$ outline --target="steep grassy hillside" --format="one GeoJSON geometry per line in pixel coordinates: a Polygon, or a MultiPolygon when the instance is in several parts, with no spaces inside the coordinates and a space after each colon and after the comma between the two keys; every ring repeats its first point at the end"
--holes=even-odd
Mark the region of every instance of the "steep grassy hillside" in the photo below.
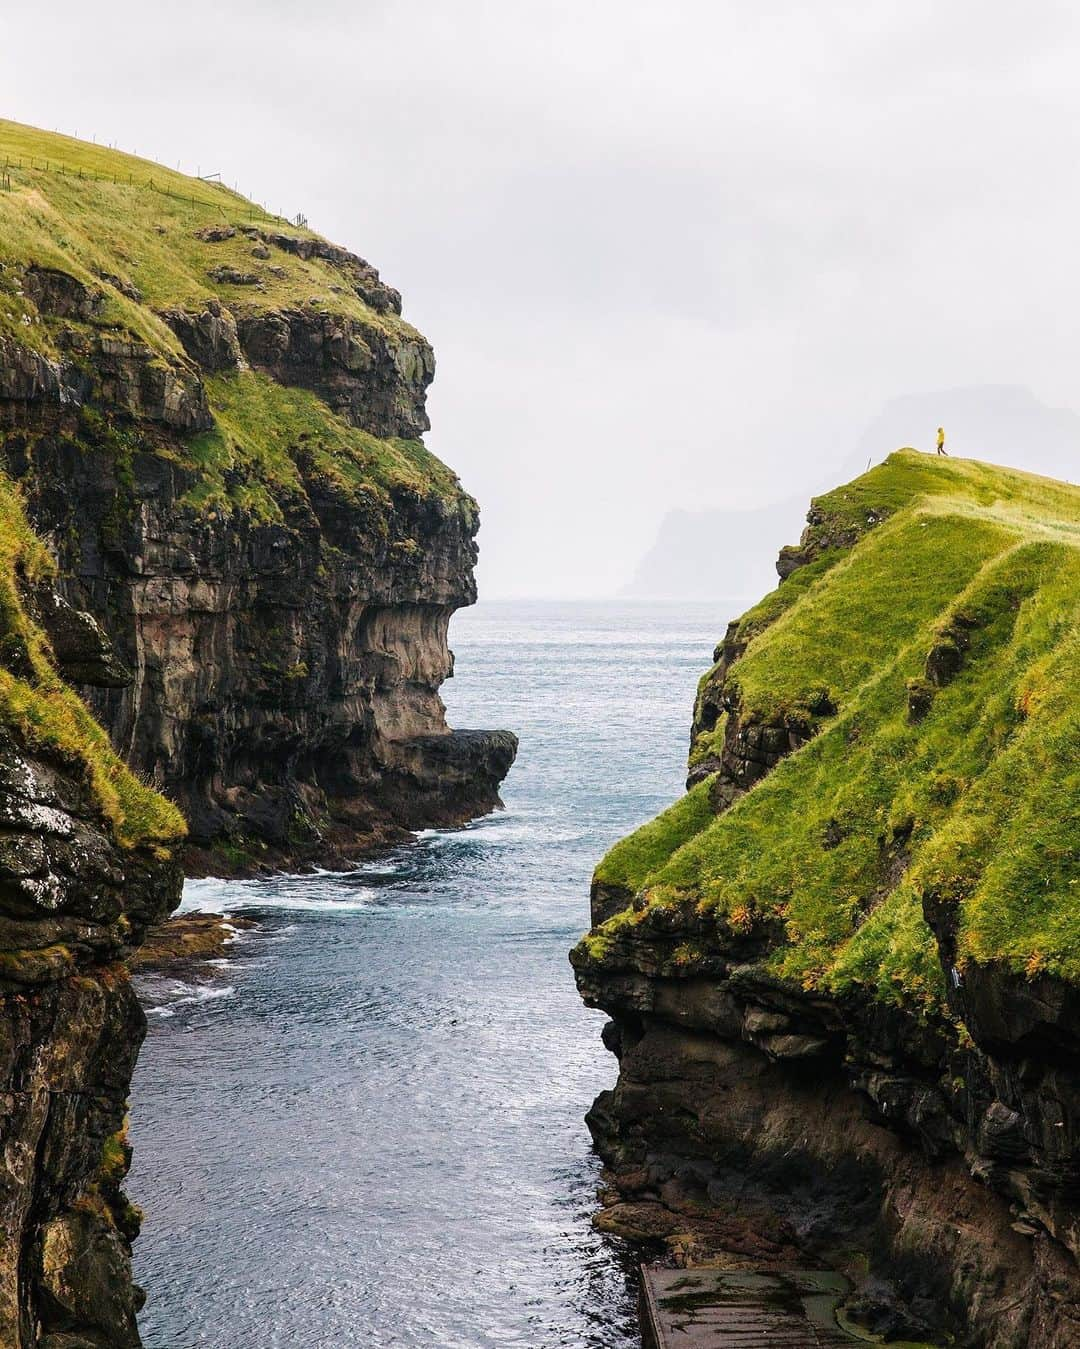
{"type": "Polygon", "coordinates": [[[1080,1322],[1080,1074],[1080,514],[1080,489],[1008,470],[901,451],[852,484],[814,500],[800,544],[780,552],[781,586],[729,627],[696,694],[687,795],[609,852],[593,878],[593,928],[571,955],[584,1001],[610,1013],[603,1041],[620,1059],[617,1086],[598,1097],[587,1120],[608,1173],[597,1225],[624,1235],[665,1237],[680,1261],[739,1255],[840,1267],[862,1285],[851,1315],[884,1338],[970,1344],[981,1349],[1070,1349],[1080,1322]]]}
{"type": "MultiPolygon", "coordinates": [[[[660,818],[617,845],[598,867],[597,882],[622,889],[628,906],[590,935],[582,954],[601,960],[614,938],[663,913],[691,909],[727,932],[775,931],[766,960],[772,972],[808,990],[868,989],[884,1000],[942,1005],[945,993],[937,948],[922,911],[927,897],[956,910],[958,978],[969,961],[1004,962],[1014,970],[1080,976],[1080,488],[970,461],[942,460],[904,450],[848,486],[815,500],[802,548],[785,552],[798,569],[734,627],[735,661],[724,658],[702,681],[691,762],[717,768],[660,818]],[[799,747],[719,815],[711,807],[726,745],[752,734],[797,735],[799,747]]],[[[693,942],[681,956],[693,962],[693,942]]]]}
{"type": "MultiPolygon", "coordinates": [[[[296,457],[308,451],[316,472],[363,502],[365,494],[385,503],[387,491],[400,488],[467,501],[455,478],[418,440],[427,420],[411,406],[376,429],[402,434],[373,434],[351,413],[343,379],[333,407],[304,389],[281,390],[247,365],[237,346],[236,329],[268,320],[277,330],[281,313],[304,313],[325,323],[317,345],[340,348],[342,372],[364,373],[387,351],[411,390],[431,379],[430,348],[400,316],[400,298],[366,262],[314,234],[267,213],[217,182],[195,179],[135,156],[0,119],[0,170],[8,189],[0,191],[0,335],[51,360],[90,364],[90,340],[135,341],[153,366],[182,377],[205,363],[217,372],[204,388],[210,413],[191,444],[168,449],[180,464],[197,472],[201,483],[189,500],[205,510],[243,509],[269,521],[281,521],[283,501],[303,493],[296,457]],[[26,265],[50,279],[55,272],[74,280],[40,304],[42,284],[27,285],[26,265]]],[[[110,436],[118,460],[132,451],[122,432],[90,417],[84,429],[89,441],[110,436]]]]}

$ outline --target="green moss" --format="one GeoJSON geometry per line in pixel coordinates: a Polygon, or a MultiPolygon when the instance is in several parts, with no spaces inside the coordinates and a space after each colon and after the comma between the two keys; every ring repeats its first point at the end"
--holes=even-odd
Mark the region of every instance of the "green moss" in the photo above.
{"type": "MultiPolygon", "coordinates": [[[[889,512],[839,559],[822,569],[756,634],[728,677],[743,697],[743,713],[763,720],[794,715],[813,721],[819,733],[726,812],[714,818],[696,809],[692,794],[614,848],[597,873],[620,877],[638,894],[633,921],[646,924],[657,905],[712,915],[721,932],[745,932],[765,921],[785,933],[769,960],[772,972],[808,988],[869,989],[884,1000],[937,1007],[943,991],[936,944],[923,918],[924,895],[957,907],[961,960],[1002,961],[1019,971],[1080,975],[1080,489],[961,460],[946,465],[906,453],[831,498],[858,520],[871,500],[889,512]],[[933,648],[955,652],[950,678],[928,679],[926,657],[933,648]],[[907,703],[913,685],[925,695],[922,715],[912,718],[907,703]],[[827,698],[837,712],[814,712],[817,699],[827,698]]],[[[616,931],[611,923],[592,934],[599,951],[608,950],[616,931]]]]}
{"type": "Polygon", "coordinates": [[[249,871],[258,864],[257,851],[265,848],[265,845],[243,836],[237,836],[232,838],[215,841],[211,848],[211,852],[217,855],[231,871],[249,871]]]}
{"type": "Polygon", "coordinates": [[[832,549],[801,567],[742,616],[736,631],[737,641],[749,642],[795,604],[844,554],[844,550],[832,549]]]}
{"type": "MultiPolygon", "coordinates": [[[[275,246],[269,259],[256,258],[243,226],[264,221],[265,212],[227,189],[122,153],[0,119],[0,160],[8,164],[13,190],[0,193],[0,340],[5,336],[54,358],[79,359],[70,336],[130,339],[148,348],[156,364],[195,372],[161,313],[178,308],[198,313],[212,300],[222,300],[238,319],[288,309],[314,309],[351,325],[357,341],[390,345],[406,379],[419,375],[410,365],[422,338],[396,314],[371,309],[336,263],[321,257],[302,258],[275,246]],[[102,298],[99,309],[90,320],[42,318],[22,288],[23,270],[28,263],[64,270],[102,298]],[[222,268],[258,275],[259,286],[233,285],[210,276],[222,268]],[[214,242],[199,236],[209,227],[236,231],[214,242]]],[[[114,454],[118,479],[129,495],[134,486],[132,455],[147,450],[179,461],[199,474],[183,503],[208,518],[246,516],[261,524],[282,524],[308,478],[321,481],[366,515],[374,533],[397,491],[446,500],[474,520],[476,507],[453,474],[418,441],[383,440],[349,426],[312,392],[281,387],[262,375],[243,371],[203,379],[216,426],[194,437],[148,437],[97,408],[84,408],[79,415],[79,439],[114,454]]],[[[270,223],[274,234],[315,240],[317,235],[274,218],[270,223]]]]}
{"type": "Polygon", "coordinates": [[[913,506],[920,500],[941,502],[947,508],[962,504],[969,509],[995,510],[1030,528],[1064,528],[1076,536],[1080,529],[1076,516],[1076,489],[1065,483],[975,460],[925,455],[913,450],[901,450],[847,485],[813,499],[813,511],[819,522],[812,530],[829,537],[849,530],[861,534],[892,515],[913,506]]]}
{"type": "MultiPolygon", "coordinates": [[[[177,305],[200,306],[210,297],[224,298],[234,312],[256,312],[312,303],[393,335],[410,335],[414,331],[395,314],[374,312],[348,285],[330,262],[314,257],[306,260],[278,249],[265,261],[252,257],[252,240],[240,232],[214,243],[197,237],[200,230],[222,226],[267,225],[277,234],[315,238],[313,232],[287,224],[220,184],[197,179],[122,152],[0,119],[0,158],[7,163],[13,190],[0,193],[0,255],[62,269],[100,290],[102,276],[115,276],[142,293],[144,304],[110,287],[102,324],[123,326],[156,350],[178,354],[177,340],[152,311],[177,305]],[[258,276],[258,288],[214,281],[208,273],[221,267],[258,276]]],[[[8,327],[20,323],[25,310],[11,288],[4,287],[8,327]]]]}
{"type": "Polygon", "coordinates": [[[601,964],[611,948],[611,937],[606,931],[602,931],[591,932],[582,937],[577,949],[584,952],[590,960],[601,964]]]}
{"type": "Polygon", "coordinates": [[[992,520],[945,515],[913,509],[884,524],[771,624],[733,670],[732,686],[739,691],[745,719],[765,723],[783,719],[814,720],[821,708],[842,709],[865,680],[927,621],[934,619],[953,596],[963,589],[987,559],[1010,547],[1016,535],[992,520]]]}
{"type": "Polygon", "coordinates": [[[304,493],[300,463],[358,506],[383,509],[392,491],[405,490],[420,496],[456,497],[469,512],[476,507],[461,489],[457,477],[419,442],[379,439],[341,420],[313,392],[284,386],[254,371],[209,376],[204,380],[216,426],[192,438],[186,448],[187,464],[199,470],[200,481],[186,496],[183,503],[204,513],[213,510],[229,514],[239,509],[264,522],[282,522],[282,504],[304,493]]]}
{"type": "Polygon", "coordinates": [[[103,1185],[118,1187],[126,1176],[130,1164],[131,1152],[127,1137],[127,1122],[121,1130],[105,1139],[98,1174],[103,1185]]]}

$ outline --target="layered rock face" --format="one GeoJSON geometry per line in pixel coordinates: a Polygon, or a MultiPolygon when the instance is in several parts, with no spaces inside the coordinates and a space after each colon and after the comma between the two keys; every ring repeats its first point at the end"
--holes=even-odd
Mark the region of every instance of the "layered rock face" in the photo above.
{"type": "Polygon", "coordinates": [[[1073,533],[1080,507],[1077,489],[968,462],[937,467],[908,452],[814,505],[801,546],[781,554],[779,590],[730,628],[697,695],[688,796],[615,849],[596,871],[592,931],[571,956],[584,999],[612,1016],[604,1040],[620,1059],[618,1085],[597,1099],[588,1121],[610,1177],[599,1225],[624,1234],[665,1238],[678,1261],[831,1262],[862,1280],[852,1314],[888,1338],[922,1338],[946,1328],[962,1343],[1004,1349],[1060,1349],[1080,1341],[1080,1004],[1075,889],[1080,882],[1078,559],[1073,533]]]}
{"type": "Polygon", "coordinates": [[[295,861],[336,861],[418,825],[455,823],[493,807],[517,746],[510,732],[448,731],[438,689],[453,667],[446,640],[450,614],[474,600],[476,505],[420,441],[433,362],[428,343],[400,319],[400,298],[363,259],[263,213],[231,192],[107,150],[0,121],[5,172],[0,201],[0,471],[0,1257],[0,1344],[17,1349],[137,1349],[140,1293],[131,1280],[130,1246],[140,1219],[120,1190],[128,1165],[125,1105],[145,1024],[127,974],[146,933],[178,904],[188,815],[193,866],[221,872],[295,861]]]}
{"type": "Polygon", "coordinates": [[[308,860],[333,863],[418,826],[458,823],[493,808],[517,746],[509,732],[449,732],[437,689],[453,670],[446,629],[453,610],[475,601],[476,505],[418,439],[429,426],[423,402],[435,367],[430,347],[400,316],[400,298],[364,260],[307,232],[264,219],[232,194],[159,170],[140,183],[140,162],[119,155],[117,181],[88,183],[21,164],[15,191],[2,203],[24,228],[16,246],[0,235],[0,290],[6,306],[0,326],[0,439],[7,469],[21,483],[30,517],[58,558],[65,597],[100,620],[133,676],[128,686],[90,693],[91,703],[127,760],[181,805],[190,823],[194,867],[222,871],[308,860]]]}
{"type": "Polygon", "coordinates": [[[128,1090],[146,1022],[130,985],[126,961],[150,925],[161,921],[179,901],[182,878],[177,852],[185,828],[177,810],[135,780],[112,750],[106,736],[58,673],[66,668],[85,678],[114,681],[118,670],[101,630],[89,616],[71,611],[50,587],[48,558],[27,527],[11,485],[0,479],[0,1006],[0,1343],[15,1349],[133,1349],[140,1343],[134,1319],[140,1296],[131,1279],[130,1243],[139,1229],[139,1215],[119,1189],[130,1162],[125,1127],[128,1090]]]}

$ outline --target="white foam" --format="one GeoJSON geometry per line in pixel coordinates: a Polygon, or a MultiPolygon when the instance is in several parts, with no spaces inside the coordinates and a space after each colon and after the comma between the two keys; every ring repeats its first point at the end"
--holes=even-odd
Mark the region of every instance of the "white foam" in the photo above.
{"type": "MultiPolygon", "coordinates": [[[[300,877],[281,876],[257,881],[192,880],[185,884],[183,899],[178,912],[232,913],[252,909],[340,912],[355,912],[368,908],[379,895],[373,887],[351,885],[340,873],[313,874],[300,877]]],[[[239,932],[231,940],[241,940],[244,934],[239,932]]]]}
{"type": "Polygon", "coordinates": [[[503,846],[525,842],[562,843],[577,841],[587,836],[587,831],[562,828],[537,821],[523,820],[519,822],[496,820],[471,825],[459,831],[456,836],[467,841],[476,841],[503,846]]]}
{"type": "Polygon", "coordinates": [[[163,1018],[172,1017],[179,1007],[200,1004],[231,996],[235,991],[235,985],[216,986],[207,984],[188,985],[176,983],[177,996],[168,997],[160,1004],[146,1007],[146,1015],[156,1015],[163,1018]]]}

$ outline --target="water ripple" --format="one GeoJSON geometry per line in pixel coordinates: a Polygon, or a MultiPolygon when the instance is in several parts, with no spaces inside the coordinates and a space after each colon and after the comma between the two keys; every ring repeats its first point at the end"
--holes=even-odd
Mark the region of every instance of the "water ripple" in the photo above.
{"type": "Polygon", "coordinates": [[[184,908],[246,912],[261,924],[229,950],[227,966],[141,986],[153,1014],[134,1089],[132,1196],[148,1213],[136,1254],[136,1275],[150,1295],[140,1321],[147,1349],[328,1349],[368,1342],[414,1348],[629,1349],[639,1343],[634,1315],[634,1250],[590,1227],[599,1175],[581,1116],[615,1072],[598,1039],[602,1016],[583,1007],[573,987],[566,950],[587,923],[588,879],[596,859],[612,841],[678,793],[693,687],[729,614],[724,608],[483,606],[454,620],[458,675],[446,689],[451,718],[458,725],[509,725],[521,734],[521,754],[505,789],[508,811],[458,831],[431,831],[343,876],[322,874],[257,882],[189,882],[184,908]]]}

